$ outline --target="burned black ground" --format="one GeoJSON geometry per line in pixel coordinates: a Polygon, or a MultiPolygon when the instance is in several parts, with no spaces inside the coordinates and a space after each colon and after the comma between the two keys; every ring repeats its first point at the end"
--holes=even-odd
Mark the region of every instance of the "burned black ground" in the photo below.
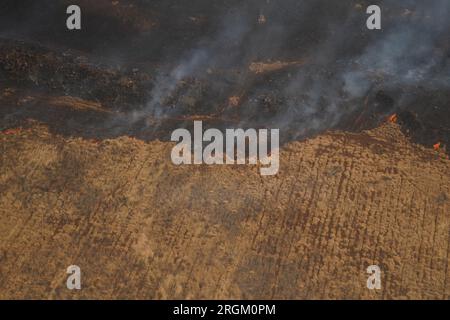
{"type": "MultiPolygon", "coordinates": [[[[430,147],[439,142],[444,147],[450,143],[450,94],[446,72],[450,55],[449,44],[441,34],[445,27],[439,28],[430,49],[408,58],[412,61],[402,72],[422,64],[426,53],[438,61],[424,78],[408,82],[400,80],[404,75],[383,73],[366,75],[368,71],[361,61],[371,44],[396,28],[407,26],[415,21],[397,21],[405,18],[405,12],[416,4],[408,2],[394,5],[387,0],[384,30],[378,34],[365,29],[365,2],[345,1],[331,5],[328,1],[304,2],[284,1],[278,4],[253,2],[241,4],[237,1],[195,1],[189,5],[174,1],[121,1],[114,5],[110,1],[82,2],[84,28],[78,33],[65,30],[65,1],[21,2],[5,1],[1,10],[0,79],[3,91],[0,110],[2,130],[26,125],[29,119],[39,120],[58,133],[99,139],[124,135],[132,135],[146,140],[157,139],[167,140],[174,128],[191,125],[193,120],[204,120],[210,127],[279,127],[284,141],[309,137],[328,130],[358,131],[375,127],[395,114],[404,131],[415,141],[430,147]],[[66,96],[78,98],[100,105],[100,110],[53,107],[48,98],[66,96]],[[350,95],[341,79],[351,72],[362,73],[369,79],[370,87],[364,89],[364,94],[350,95]],[[263,63],[269,66],[282,62],[289,62],[266,72],[252,72],[251,63],[263,63]],[[194,61],[198,50],[201,62],[178,78],[173,71],[194,61]],[[268,19],[264,26],[257,22],[261,13],[268,19]],[[345,38],[337,34],[337,41],[331,41],[335,33],[346,30],[345,38]],[[236,30],[232,28],[233,23],[243,25],[236,30]],[[155,97],[162,90],[164,95],[155,97]]],[[[420,48],[423,35],[418,35],[416,45],[420,48]]],[[[436,27],[431,23],[430,30],[435,31],[436,27]]]]}

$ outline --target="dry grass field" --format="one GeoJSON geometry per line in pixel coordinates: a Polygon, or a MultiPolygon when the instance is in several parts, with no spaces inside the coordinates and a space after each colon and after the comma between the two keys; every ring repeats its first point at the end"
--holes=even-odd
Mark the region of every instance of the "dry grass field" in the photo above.
{"type": "Polygon", "coordinates": [[[448,299],[450,295],[449,252],[450,232],[450,162],[444,153],[410,143],[395,124],[387,124],[375,130],[359,133],[326,133],[310,140],[290,143],[282,148],[279,176],[261,177],[255,166],[173,166],[170,160],[171,143],[154,141],[148,143],[125,137],[101,141],[66,138],[49,133],[45,126],[36,123],[25,129],[3,132],[0,137],[1,158],[0,191],[0,298],[53,299],[89,298],[110,299],[212,299],[448,299]],[[66,289],[66,268],[73,264],[81,266],[83,289],[75,292],[66,289]],[[366,268],[377,263],[382,269],[382,290],[368,290],[366,268]]]}

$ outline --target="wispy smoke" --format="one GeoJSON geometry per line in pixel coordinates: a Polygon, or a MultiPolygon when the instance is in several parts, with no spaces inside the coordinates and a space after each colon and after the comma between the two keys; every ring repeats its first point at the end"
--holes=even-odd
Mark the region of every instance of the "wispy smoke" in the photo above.
{"type": "MultiPolygon", "coordinates": [[[[429,2],[417,1],[386,1],[378,1],[383,10],[383,31],[370,31],[365,28],[365,4],[358,5],[353,1],[344,1],[339,5],[333,4],[335,14],[321,10],[329,8],[329,1],[258,1],[235,7],[222,16],[216,32],[198,40],[193,48],[187,48],[176,64],[167,63],[169,70],[161,70],[149,95],[149,103],[137,116],[150,114],[156,118],[185,112],[184,99],[176,99],[171,106],[163,103],[168,97],[179,94],[178,87],[181,81],[192,77],[207,82],[205,89],[220,93],[216,98],[215,104],[224,104],[224,96],[234,94],[240,86],[247,91],[239,113],[242,124],[273,125],[298,134],[331,128],[338,124],[343,117],[363,107],[363,99],[369,94],[379,89],[388,90],[406,86],[448,86],[449,63],[448,48],[450,2],[443,0],[429,2]],[[281,59],[290,60],[307,59],[306,65],[278,75],[269,81],[259,80],[248,71],[248,65],[255,61],[276,61],[281,59]],[[223,81],[224,75],[214,71],[227,68],[244,70],[240,73],[231,75],[229,81],[223,81]],[[274,106],[267,113],[260,107],[266,103],[274,106]],[[258,24],[258,18],[262,14],[267,21],[264,25],[258,24]]],[[[197,87],[188,88],[180,94],[194,97],[197,87]]]]}
{"type": "MultiPolygon", "coordinates": [[[[364,109],[366,100],[380,91],[395,92],[394,103],[381,112],[391,112],[390,108],[408,108],[408,88],[417,87],[435,89],[447,89],[450,83],[450,39],[450,2],[446,0],[423,1],[417,0],[379,0],[374,2],[350,0],[335,1],[323,0],[253,0],[247,1],[227,0],[193,0],[186,6],[175,0],[155,1],[135,1],[136,6],[161,13],[159,29],[133,34],[132,49],[119,41],[116,48],[110,48],[105,55],[116,56],[121,65],[134,65],[134,58],[144,60],[150,56],[153,64],[146,71],[153,76],[153,85],[148,88],[147,103],[139,109],[134,110],[111,122],[110,127],[120,131],[127,127],[144,126],[146,130],[157,130],[159,121],[189,114],[213,114],[222,119],[236,119],[241,126],[278,127],[294,137],[335,127],[349,115],[364,109]],[[377,3],[382,9],[382,30],[369,31],[366,27],[366,7],[377,3]],[[253,63],[291,63],[296,61],[306,61],[299,65],[295,64],[280,71],[266,74],[256,74],[248,68],[253,63]],[[230,106],[227,99],[237,95],[238,105],[230,106]],[[203,16],[207,22],[194,28],[195,21],[202,21],[203,16]],[[186,26],[193,29],[182,30],[186,26]]],[[[34,29],[32,25],[44,19],[42,14],[34,18],[28,29],[34,29]]],[[[15,10],[15,2],[7,0],[9,9],[15,10]]],[[[26,27],[9,27],[18,32],[26,27]]]]}

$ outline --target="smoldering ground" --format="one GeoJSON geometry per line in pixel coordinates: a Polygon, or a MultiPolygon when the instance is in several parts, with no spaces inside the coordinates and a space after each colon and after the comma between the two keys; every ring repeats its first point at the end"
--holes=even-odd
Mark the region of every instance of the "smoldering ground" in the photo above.
{"type": "MultiPolygon", "coordinates": [[[[285,0],[281,1],[208,1],[198,0],[187,3],[179,1],[121,1],[113,7],[109,1],[101,1],[94,5],[82,2],[84,30],[77,34],[64,30],[64,1],[42,2],[47,11],[35,4],[28,6],[6,1],[3,5],[9,17],[23,17],[21,21],[3,20],[1,36],[11,39],[20,39],[30,43],[38,41],[51,50],[62,51],[69,50],[72,55],[83,55],[95,65],[101,64],[124,73],[146,74],[150,80],[143,85],[142,101],[119,105],[79,92],[81,97],[102,102],[105,106],[118,112],[84,124],[93,135],[100,133],[107,135],[133,134],[148,139],[168,139],[172,129],[191,126],[194,119],[210,122],[211,127],[229,127],[280,128],[282,140],[298,139],[331,129],[361,130],[375,126],[395,112],[406,131],[410,130],[418,141],[429,144],[438,140],[448,144],[450,123],[448,107],[449,63],[450,46],[448,41],[450,6],[446,0],[437,0],[430,3],[416,0],[392,1],[376,1],[382,9],[382,31],[367,30],[366,25],[368,1],[285,0]]],[[[140,85],[140,78],[133,81],[140,85]]],[[[70,95],[77,95],[73,89],[70,95]]],[[[52,93],[52,88],[44,88],[52,93]]]]}

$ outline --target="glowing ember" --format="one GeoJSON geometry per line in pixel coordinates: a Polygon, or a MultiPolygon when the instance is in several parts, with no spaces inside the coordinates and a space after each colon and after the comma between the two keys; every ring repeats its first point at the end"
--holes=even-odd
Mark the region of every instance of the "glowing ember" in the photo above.
{"type": "Polygon", "coordinates": [[[392,115],[388,118],[389,123],[390,122],[393,123],[397,123],[398,118],[397,115],[398,114],[394,114],[392,115]]]}
{"type": "Polygon", "coordinates": [[[240,97],[236,96],[233,96],[229,98],[229,104],[234,107],[235,107],[239,106],[240,102],[240,97]]]}
{"type": "Polygon", "coordinates": [[[21,132],[21,131],[20,127],[19,129],[8,129],[3,131],[2,134],[7,135],[12,135],[17,134],[21,132]]]}
{"type": "Polygon", "coordinates": [[[260,14],[258,18],[258,24],[265,24],[267,21],[266,17],[262,14],[260,14]]]}
{"type": "Polygon", "coordinates": [[[441,146],[441,143],[439,142],[435,144],[434,143],[433,147],[435,151],[439,151],[441,146]]]}

